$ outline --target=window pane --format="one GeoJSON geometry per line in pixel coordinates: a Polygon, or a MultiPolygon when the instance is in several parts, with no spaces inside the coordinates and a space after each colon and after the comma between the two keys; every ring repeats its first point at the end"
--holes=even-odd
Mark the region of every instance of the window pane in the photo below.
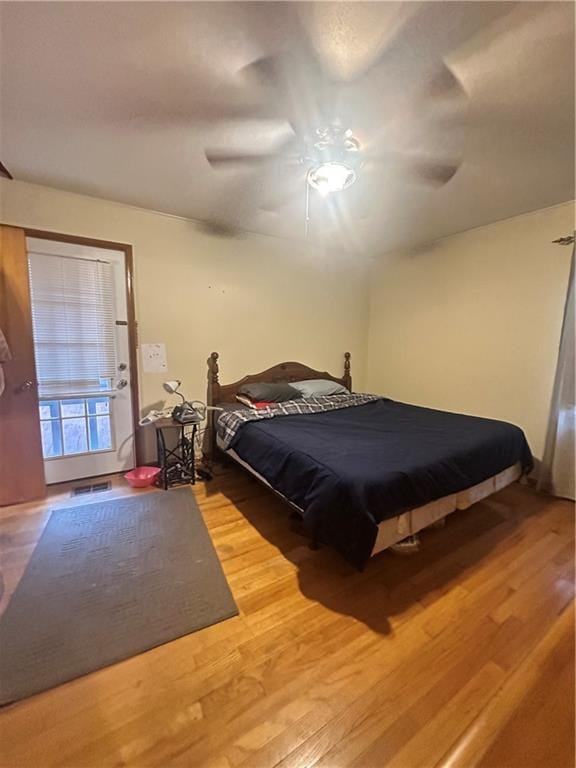
{"type": "Polygon", "coordinates": [[[85,412],[84,407],[84,399],[76,399],[72,400],[61,400],[62,418],[69,417],[83,416],[85,412]]]}
{"type": "Polygon", "coordinates": [[[100,378],[99,383],[99,389],[102,390],[108,390],[112,389],[112,379],[108,378],[100,378]]]}
{"type": "Polygon", "coordinates": [[[110,449],[112,448],[111,425],[109,416],[99,416],[95,417],[89,417],[90,449],[93,451],[110,449]]]}
{"type": "Polygon", "coordinates": [[[86,401],[88,410],[88,414],[93,415],[108,414],[110,409],[109,410],[110,399],[105,397],[97,398],[88,398],[86,401]]]}
{"type": "Polygon", "coordinates": [[[57,400],[52,401],[40,401],[39,405],[40,417],[42,419],[59,418],[59,404],[57,400]]]}
{"type": "Polygon", "coordinates": [[[64,451],[65,454],[72,454],[86,452],[88,448],[86,429],[86,423],[84,418],[71,418],[62,420],[64,451]]]}
{"type": "Polygon", "coordinates": [[[61,423],[56,419],[51,421],[41,421],[41,427],[42,445],[44,458],[50,458],[62,455],[62,444],[61,423]]]}

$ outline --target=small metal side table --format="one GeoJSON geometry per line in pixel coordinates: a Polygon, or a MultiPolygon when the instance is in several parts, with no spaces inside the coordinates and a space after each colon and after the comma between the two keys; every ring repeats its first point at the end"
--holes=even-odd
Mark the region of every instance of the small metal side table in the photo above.
{"type": "Polygon", "coordinates": [[[158,419],[154,424],[156,431],[157,455],[158,465],[161,471],[158,477],[158,485],[165,490],[174,485],[187,484],[195,484],[195,441],[198,425],[197,423],[182,424],[170,418],[158,419]]]}

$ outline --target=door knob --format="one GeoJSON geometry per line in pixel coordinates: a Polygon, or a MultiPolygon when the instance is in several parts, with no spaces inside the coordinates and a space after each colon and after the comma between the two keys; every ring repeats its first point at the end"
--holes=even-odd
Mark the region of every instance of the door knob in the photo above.
{"type": "Polygon", "coordinates": [[[128,382],[126,379],[122,379],[118,381],[116,387],[117,389],[121,389],[125,388],[128,384],[128,382]]]}
{"type": "Polygon", "coordinates": [[[22,393],[31,389],[34,387],[35,383],[33,380],[25,380],[25,381],[20,384],[20,385],[16,387],[15,391],[18,395],[18,393],[22,393]]]}

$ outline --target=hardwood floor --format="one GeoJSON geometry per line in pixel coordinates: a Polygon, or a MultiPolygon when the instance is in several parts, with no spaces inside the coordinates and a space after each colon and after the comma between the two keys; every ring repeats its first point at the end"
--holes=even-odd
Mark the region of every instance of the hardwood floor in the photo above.
{"type": "MultiPolygon", "coordinates": [[[[329,549],[312,552],[302,537],[289,529],[287,508],[246,474],[232,468],[207,484],[198,484],[194,490],[240,610],[239,616],[1,710],[0,714],[0,768],[59,766],[206,766],[210,768],[320,768],[396,766],[400,768],[571,768],[574,764],[574,558],[574,504],[541,496],[517,484],[451,518],[443,529],[425,531],[421,551],[408,557],[385,552],[373,559],[364,573],[357,573],[329,549]]],[[[64,492],[49,501],[0,510],[1,563],[5,586],[1,611],[20,578],[53,504],[70,496],[64,492]]],[[[129,492],[117,480],[115,492],[129,492]]]]}

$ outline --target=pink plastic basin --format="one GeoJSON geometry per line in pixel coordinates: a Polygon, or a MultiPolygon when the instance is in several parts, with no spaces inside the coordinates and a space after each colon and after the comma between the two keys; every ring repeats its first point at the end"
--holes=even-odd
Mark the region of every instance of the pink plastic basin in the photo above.
{"type": "Polygon", "coordinates": [[[154,467],[144,466],[135,468],[126,473],[124,477],[130,485],[135,488],[140,488],[149,486],[153,484],[161,470],[159,467],[154,467]]]}

